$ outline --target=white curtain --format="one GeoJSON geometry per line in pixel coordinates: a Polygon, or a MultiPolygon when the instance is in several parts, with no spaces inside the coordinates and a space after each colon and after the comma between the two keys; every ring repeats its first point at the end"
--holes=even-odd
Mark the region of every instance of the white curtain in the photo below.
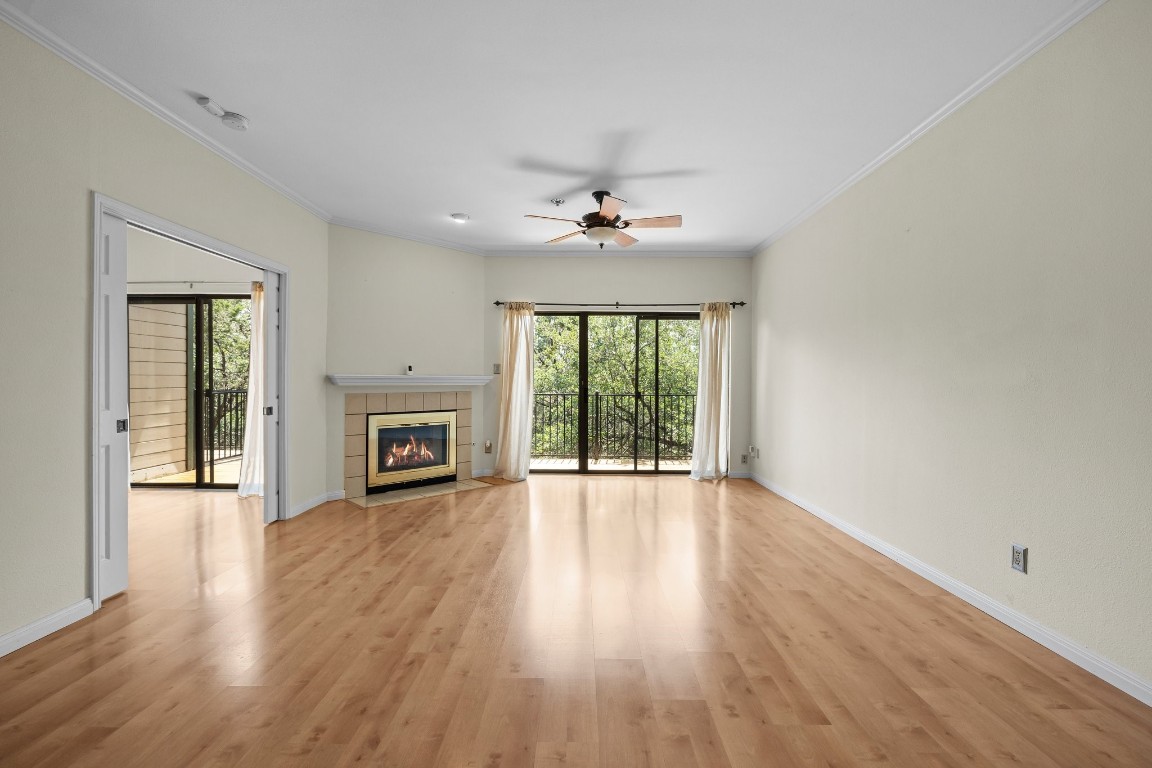
{"type": "Polygon", "coordinates": [[[534,341],[535,316],[533,302],[508,302],[504,308],[501,361],[501,391],[499,417],[498,447],[494,476],[517,481],[526,479],[529,470],[532,437],[534,341]]]}
{"type": "Polygon", "coordinates": [[[264,374],[265,363],[264,354],[264,288],[262,282],[253,282],[251,290],[251,338],[244,441],[238,488],[238,496],[243,497],[264,495],[264,422],[263,418],[264,374]]]}
{"type": "Polygon", "coordinates": [[[731,307],[726,301],[701,304],[698,384],[696,412],[690,477],[697,480],[721,478],[727,476],[729,465],[730,403],[730,363],[731,307]]]}

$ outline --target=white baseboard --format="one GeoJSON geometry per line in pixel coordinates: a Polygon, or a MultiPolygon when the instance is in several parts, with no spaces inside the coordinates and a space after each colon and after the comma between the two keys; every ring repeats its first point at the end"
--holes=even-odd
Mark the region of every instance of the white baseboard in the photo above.
{"type": "Polygon", "coordinates": [[[330,501],[342,499],[345,497],[345,491],[342,489],[324,493],[293,506],[289,509],[288,519],[294,518],[320,505],[330,501]]]}
{"type": "Polygon", "coordinates": [[[1085,647],[1042,625],[1025,615],[1005,605],[861,529],[792,494],[763,477],[753,473],[752,478],[755,482],[887,557],[914,572],[1106,682],[1146,704],[1152,706],[1152,684],[1085,647]]]}
{"type": "Polygon", "coordinates": [[[93,602],[89,599],[85,599],[36,621],[0,636],[0,656],[6,655],[88,616],[93,613],[93,602]]]}
{"type": "Polygon", "coordinates": [[[472,473],[472,477],[480,477],[493,476],[493,470],[479,470],[472,473]]]}
{"type": "Polygon", "coordinates": [[[728,476],[729,478],[738,479],[749,479],[753,477],[752,472],[745,470],[741,471],[729,471],[728,476]]]}

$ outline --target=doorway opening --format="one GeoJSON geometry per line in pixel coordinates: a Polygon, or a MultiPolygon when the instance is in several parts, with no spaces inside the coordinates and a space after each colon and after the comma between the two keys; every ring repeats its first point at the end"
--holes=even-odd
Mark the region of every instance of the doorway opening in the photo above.
{"type": "Polygon", "coordinates": [[[244,462],[238,491],[253,498],[241,504],[268,523],[287,518],[286,422],[280,410],[286,387],[284,356],[288,333],[281,310],[288,285],[287,267],[99,194],[94,196],[92,356],[90,595],[95,610],[108,598],[128,589],[128,502],[133,470],[144,468],[133,460],[145,443],[156,449],[184,447],[186,471],[192,470],[191,487],[222,487],[221,463],[240,445],[251,461],[244,462]],[[230,403],[212,403],[213,390],[241,388],[215,375],[208,353],[220,349],[204,332],[229,308],[241,314],[250,296],[251,381],[242,442],[230,403]],[[170,341],[135,345],[135,357],[130,352],[130,334],[130,315],[135,315],[133,328],[170,341]],[[132,396],[133,367],[150,389],[168,390],[150,400],[132,396]],[[154,405],[165,397],[182,402],[182,406],[154,405]],[[137,260],[142,242],[149,258],[137,260]],[[129,285],[137,300],[129,304],[129,285]]]}
{"type": "Polygon", "coordinates": [[[695,413],[699,347],[699,315],[695,313],[664,313],[642,314],[584,312],[580,313],[537,313],[534,364],[534,409],[531,471],[659,473],[686,473],[690,470],[695,413]]]}

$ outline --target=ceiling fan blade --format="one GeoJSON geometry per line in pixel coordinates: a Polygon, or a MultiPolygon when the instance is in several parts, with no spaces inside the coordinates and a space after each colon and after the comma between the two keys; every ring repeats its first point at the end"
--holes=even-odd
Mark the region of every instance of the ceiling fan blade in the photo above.
{"type": "Polygon", "coordinates": [[[626,201],[605,194],[601,202],[600,216],[606,220],[611,221],[618,215],[626,203],[626,201]]]}
{"type": "Polygon", "coordinates": [[[673,228],[682,226],[682,215],[667,216],[642,218],[622,221],[621,224],[633,228],[673,228]]]}
{"type": "Polygon", "coordinates": [[[584,234],[584,230],[577,230],[577,231],[566,234],[548,241],[546,241],[546,244],[552,244],[560,242],[579,235],[584,234]]]}
{"type": "Polygon", "coordinates": [[[582,224],[583,222],[576,220],[564,218],[560,218],[547,216],[529,214],[524,216],[527,218],[532,218],[567,222],[577,224],[582,224]]]}
{"type": "Polygon", "coordinates": [[[639,241],[635,238],[622,231],[617,231],[617,232],[614,238],[615,243],[623,247],[628,247],[639,241]]]}

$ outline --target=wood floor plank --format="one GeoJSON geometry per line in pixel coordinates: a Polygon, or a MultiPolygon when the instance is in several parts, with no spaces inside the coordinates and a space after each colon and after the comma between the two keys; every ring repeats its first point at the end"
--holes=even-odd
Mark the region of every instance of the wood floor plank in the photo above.
{"type": "Polygon", "coordinates": [[[642,768],[659,765],[658,748],[658,730],[642,661],[633,659],[596,658],[596,686],[600,766],[632,766],[642,768]]]}
{"type": "Polygon", "coordinates": [[[1152,764],[1152,710],[748,480],[698,484],[681,477],[535,476],[529,481],[367,508],[334,501],[290,521],[263,527],[259,502],[212,491],[143,490],[131,492],[129,590],[92,616],[0,660],[0,766],[394,766],[398,768],[634,768],[836,767],[883,765],[917,768],[1149,768],[1152,764]]]}

